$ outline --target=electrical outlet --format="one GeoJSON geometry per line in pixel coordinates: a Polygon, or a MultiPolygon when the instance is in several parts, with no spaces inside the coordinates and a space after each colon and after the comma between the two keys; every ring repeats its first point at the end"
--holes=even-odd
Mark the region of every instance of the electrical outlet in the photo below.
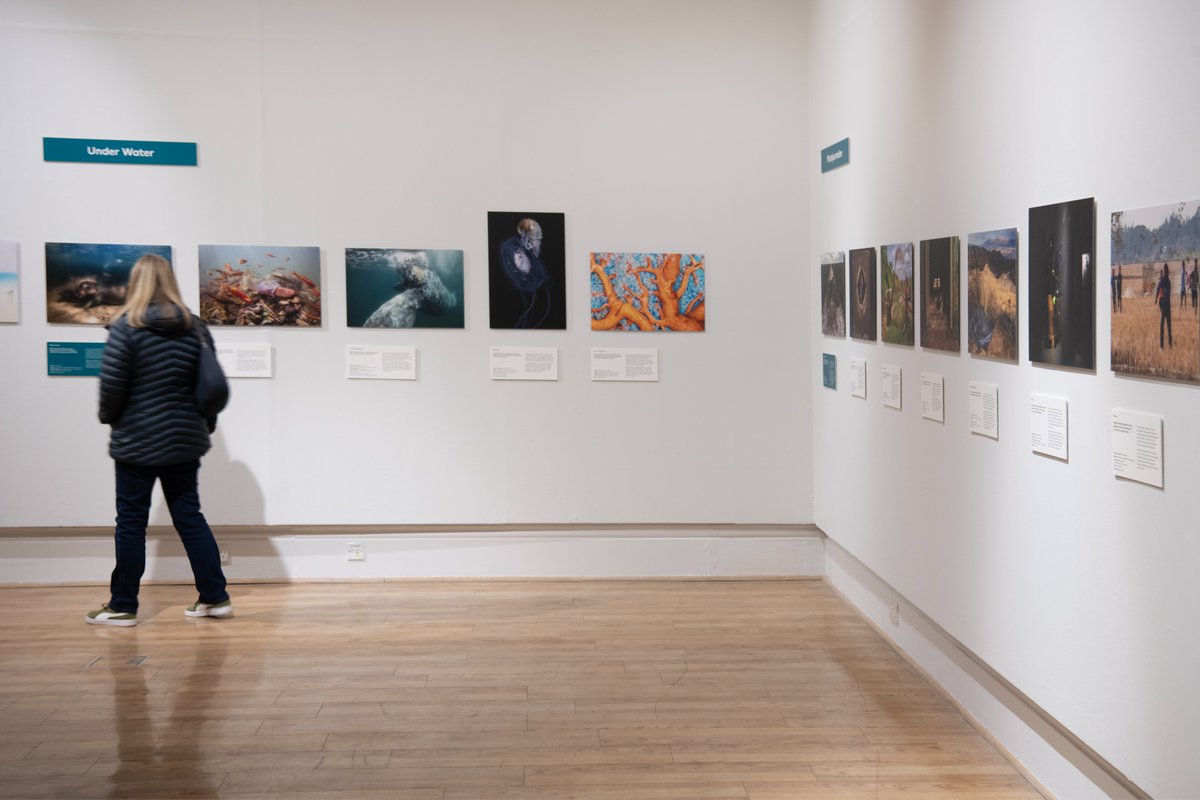
{"type": "Polygon", "coordinates": [[[225,549],[221,549],[219,552],[219,558],[220,564],[225,565],[230,565],[230,556],[229,551],[225,549]]]}
{"type": "Polygon", "coordinates": [[[365,549],[363,544],[359,543],[349,543],[347,546],[347,561],[365,561],[365,549]]]}
{"type": "Polygon", "coordinates": [[[898,626],[900,621],[900,608],[897,601],[894,600],[889,603],[889,613],[892,624],[898,626]]]}

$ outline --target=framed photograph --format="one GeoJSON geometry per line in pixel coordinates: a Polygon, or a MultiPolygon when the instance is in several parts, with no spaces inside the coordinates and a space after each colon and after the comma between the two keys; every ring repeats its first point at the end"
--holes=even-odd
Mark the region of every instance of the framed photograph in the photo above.
{"type": "Polygon", "coordinates": [[[171,261],[171,246],[160,245],[56,243],[45,243],[45,255],[47,323],[106,325],[114,319],[125,302],[130,273],[135,262],[144,254],[155,254],[171,261]]]}
{"type": "Polygon", "coordinates": [[[875,342],[877,338],[877,291],[876,250],[872,248],[849,250],[850,333],[851,338],[875,342]]]}
{"type": "Polygon", "coordinates": [[[489,293],[490,327],[494,329],[529,329],[562,330],[566,328],[565,279],[565,218],[563,213],[533,212],[488,212],[489,293]]]}
{"type": "Polygon", "coordinates": [[[462,250],[347,248],[345,252],[347,323],[348,327],[383,328],[463,328],[464,255],[462,250]]]}
{"type": "Polygon", "coordinates": [[[1095,369],[1095,203],[1093,197],[1074,201],[1031,208],[1029,212],[1028,343],[1030,361],[1084,369],[1095,369]]]}
{"type": "Polygon", "coordinates": [[[961,252],[960,238],[956,236],[920,241],[921,291],[920,315],[922,347],[951,352],[959,352],[961,348],[959,297],[959,275],[961,252]]]}
{"type": "Polygon", "coordinates": [[[881,275],[881,289],[880,324],[882,340],[887,343],[912,346],[915,342],[914,281],[914,248],[911,242],[885,245],[880,247],[881,275]]]}
{"type": "Polygon", "coordinates": [[[1018,358],[1018,233],[1016,228],[1005,229],[969,234],[968,239],[968,312],[967,329],[968,349],[971,354],[1015,362],[1018,358]]]}
{"type": "Polygon", "coordinates": [[[705,330],[705,262],[703,254],[663,253],[635,253],[595,252],[590,255],[591,306],[591,330],[685,331],[694,332],[705,330]]]}
{"type": "Polygon", "coordinates": [[[1109,277],[1111,316],[1111,369],[1118,373],[1192,383],[1200,381],[1200,246],[1200,200],[1196,200],[1111,214],[1111,264],[1109,277]]]}
{"type": "Polygon", "coordinates": [[[285,247],[234,245],[201,245],[199,249],[200,317],[211,326],[271,326],[319,328],[322,324],[321,271],[319,247],[285,247]]]}
{"type": "Polygon", "coordinates": [[[825,336],[846,337],[845,284],[845,255],[843,251],[823,253],[820,269],[821,278],[822,332],[825,336]]]}

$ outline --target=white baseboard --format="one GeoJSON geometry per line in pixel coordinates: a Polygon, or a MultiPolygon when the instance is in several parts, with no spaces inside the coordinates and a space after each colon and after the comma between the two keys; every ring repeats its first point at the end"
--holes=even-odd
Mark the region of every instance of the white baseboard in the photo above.
{"type": "Polygon", "coordinates": [[[825,539],[826,580],[848,602],[925,677],[1046,796],[1066,798],[1143,798],[1149,796],[986,664],[832,539],[825,539]],[[892,602],[899,606],[899,625],[891,622],[892,602]]]}
{"type": "MultiPolygon", "coordinates": [[[[333,533],[282,533],[269,529],[216,530],[220,548],[230,556],[224,570],[229,580],[376,580],[430,578],[643,578],[666,577],[821,577],[824,573],[822,534],[811,526],[594,526],[577,526],[563,529],[387,532],[374,528],[333,533]],[[363,545],[365,560],[349,562],[347,554],[349,544],[363,545]]],[[[86,536],[40,530],[34,535],[11,534],[0,537],[0,584],[107,583],[114,562],[111,533],[91,532],[86,536]]],[[[153,531],[148,539],[146,581],[190,581],[191,571],[181,545],[170,529],[153,531]]]]}

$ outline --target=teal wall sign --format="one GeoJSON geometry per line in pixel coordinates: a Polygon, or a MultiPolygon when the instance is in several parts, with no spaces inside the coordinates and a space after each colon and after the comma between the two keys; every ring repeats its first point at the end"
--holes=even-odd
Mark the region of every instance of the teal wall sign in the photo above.
{"type": "Polygon", "coordinates": [[[100,372],[104,343],[80,342],[47,342],[47,375],[52,376],[97,376],[100,372]]]}
{"type": "Polygon", "coordinates": [[[848,137],[821,150],[821,170],[823,173],[848,164],[850,157],[850,141],[848,137]]]}
{"type": "Polygon", "coordinates": [[[143,164],[197,166],[197,144],[186,142],[167,142],[97,139],[78,139],[43,137],[44,160],[57,162],[143,164]]]}
{"type": "Polygon", "coordinates": [[[823,353],[823,383],[824,387],[836,390],[837,386],[837,378],[836,355],[828,353],[823,353]]]}

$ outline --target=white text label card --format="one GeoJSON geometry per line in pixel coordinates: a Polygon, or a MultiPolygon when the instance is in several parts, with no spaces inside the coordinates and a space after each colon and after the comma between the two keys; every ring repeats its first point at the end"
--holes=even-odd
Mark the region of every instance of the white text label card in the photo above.
{"type": "Polygon", "coordinates": [[[866,398],[867,371],[866,359],[857,359],[851,358],[849,361],[850,383],[850,392],[852,397],[866,398]]]}
{"type": "Polygon", "coordinates": [[[969,425],[971,433],[979,434],[994,439],[998,439],[998,387],[993,384],[974,382],[969,382],[969,425]]]}
{"type": "Polygon", "coordinates": [[[944,379],[942,375],[928,372],[921,372],[921,406],[923,418],[939,422],[944,422],[944,379]]]}
{"type": "Polygon", "coordinates": [[[1114,475],[1160,488],[1163,488],[1163,419],[1159,416],[1116,409],[1112,409],[1112,455],[1114,475]]]}
{"type": "Polygon", "coordinates": [[[514,380],[557,381],[559,377],[558,350],[553,347],[502,347],[492,346],[490,350],[490,371],[492,380],[514,380]]]}
{"type": "Polygon", "coordinates": [[[1068,404],[1066,399],[1034,394],[1030,396],[1030,443],[1033,451],[1064,460],[1068,460],[1068,404]]]}
{"type": "Polygon", "coordinates": [[[413,380],[417,380],[417,351],[415,347],[409,346],[381,345],[347,345],[346,350],[346,377],[352,379],[413,380]]]}
{"type": "Polygon", "coordinates": [[[228,378],[271,378],[273,374],[272,344],[225,344],[217,343],[216,348],[217,359],[228,378]]]}
{"type": "Polygon", "coordinates": [[[882,368],[882,382],[881,391],[883,395],[884,406],[900,410],[902,402],[902,369],[897,365],[884,364],[882,368]]]}
{"type": "Polygon", "coordinates": [[[659,351],[655,348],[591,348],[591,380],[596,381],[622,381],[655,382],[659,380],[659,351]]]}

